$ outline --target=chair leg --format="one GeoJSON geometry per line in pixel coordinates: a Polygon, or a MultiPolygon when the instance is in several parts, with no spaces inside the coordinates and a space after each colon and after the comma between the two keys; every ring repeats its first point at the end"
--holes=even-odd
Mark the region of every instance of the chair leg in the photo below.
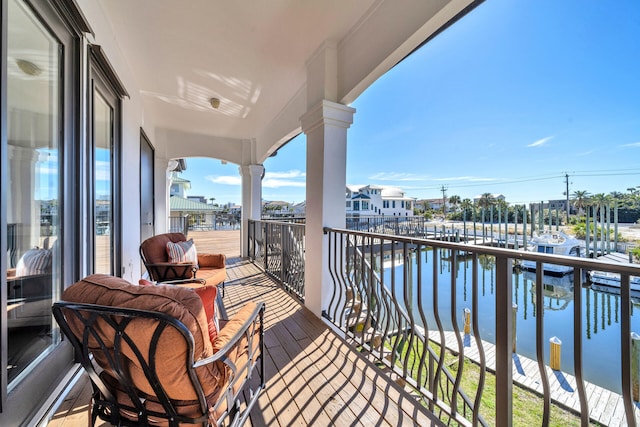
{"type": "Polygon", "coordinates": [[[223,295],[222,297],[222,292],[218,292],[216,296],[216,312],[219,313],[218,319],[219,318],[227,320],[228,320],[228,315],[224,306],[223,299],[222,301],[223,295]]]}
{"type": "Polygon", "coordinates": [[[94,427],[97,420],[98,415],[98,411],[96,409],[94,404],[90,404],[88,409],[89,415],[89,427],[94,427]]]}

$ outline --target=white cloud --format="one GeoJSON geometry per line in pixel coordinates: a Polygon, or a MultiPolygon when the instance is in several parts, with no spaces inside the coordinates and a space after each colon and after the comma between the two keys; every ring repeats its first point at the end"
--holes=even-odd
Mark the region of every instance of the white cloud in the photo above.
{"type": "MultiPolygon", "coordinates": [[[[298,170],[289,170],[291,171],[273,172],[266,172],[262,182],[262,188],[268,188],[295,187],[306,187],[306,174],[298,170]]],[[[219,176],[209,175],[205,179],[215,184],[239,186],[242,184],[241,177],[236,175],[223,175],[219,176]]]]}
{"type": "Polygon", "coordinates": [[[624,144],[620,146],[622,147],[628,148],[631,147],[640,147],[640,142],[636,142],[634,143],[624,144]]]}
{"type": "Polygon", "coordinates": [[[298,181],[279,179],[269,178],[265,177],[262,181],[262,188],[271,188],[292,187],[306,187],[306,181],[298,181]]]}
{"type": "Polygon", "coordinates": [[[593,149],[581,153],[577,153],[576,156],[587,156],[594,153],[597,150],[593,150],[593,149]]]}
{"type": "Polygon", "coordinates": [[[388,181],[421,181],[429,178],[428,176],[409,173],[387,172],[379,172],[369,177],[369,179],[373,180],[388,181]]]}
{"type": "Polygon", "coordinates": [[[306,173],[304,173],[298,170],[289,170],[291,171],[277,172],[268,172],[270,171],[265,172],[265,179],[269,179],[292,178],[306,178],[306,173]]]}
{"type": "Polygon", "coordinates": [[[532,143],[527,145],[526,147],[539,147],[544,145],[550,140],[554,137],[553,136],[549,136],[544,138],[543,138],[536,141],[532,143]]]}
{"type": "Polygon", "coordinates": [[[241,185],[241,177],[237,176],[206,176],[205,179],[212,182],[216,184],[229,185],[233,185],[237,186],[241,185]]]}

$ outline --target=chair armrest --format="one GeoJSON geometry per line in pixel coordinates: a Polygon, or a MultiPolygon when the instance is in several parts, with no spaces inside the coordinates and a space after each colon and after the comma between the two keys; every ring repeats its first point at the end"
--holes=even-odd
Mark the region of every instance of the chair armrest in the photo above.
{"type": "Polygon", "coordinates": [[[224,254],[220,254],[198,253],[198,263],[201,268],[209,267],[216,268],[224,268],[226,263],[226,257],[224,254]]]}
{"type": "Polygon", "coordinates": [[[219,425],[226,425],[224,420],[231,417],[235,420],[239,420],[238,425],[242,425],[247,418],[265,385],[264,375],[265,371],[263,331],[264,303],[257,304],[250,302],[243,307],[221,330],[217,338],[214,342],[214,354],[208,358],[197,361],[192,365],[196,368],[211,364],[217,365],[224,373],[223,385],[220,392],[210,410],[219,425]],[[246,405],[237,414],[231,409],[238,400],[238,395],[249,387],[248,398],[245,393],[246,405]]]}
{"type": "MultiPolygon", "coordinates": [[[[248,303],[241,311],[231,318],[219,332],[214,345],[215,352],[212,356],[195,362],[194,367],[198,367],[226,358],[233,348],[241,342],[242,338],[251,336],[257,332],[259,333],[259,352],[262,353],[263,347],[262,337],[263,333],[263,324],[264,302],[258,303],[248,303]],[[249,309],[250,311],[248,316],[244,315],[249,309]]],[[[249,345],[249,352],[256,346],[249,345]]]]}

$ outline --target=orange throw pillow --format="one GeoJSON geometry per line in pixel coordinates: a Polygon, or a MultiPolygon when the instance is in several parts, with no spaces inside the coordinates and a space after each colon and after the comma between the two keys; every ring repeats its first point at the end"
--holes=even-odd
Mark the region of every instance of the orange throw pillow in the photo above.
{"type": "Polygon", "coordinates": [[[202,301],[205,311],[208,323],[208,330],[211,343],[213,344],[216,338],[218,333],[217,320],[215,314],[215,302],[217,294],[217,286],[202,286],[204,287],[194,288],[195,292],[199,295],[202,301]]]}

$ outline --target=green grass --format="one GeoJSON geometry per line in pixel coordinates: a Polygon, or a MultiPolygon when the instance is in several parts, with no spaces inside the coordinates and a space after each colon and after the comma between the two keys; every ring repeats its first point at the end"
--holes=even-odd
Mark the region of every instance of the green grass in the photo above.
{"type": "MultiPolygon", "coordinates": [[[[533,426],[542,424],[544,403],[543,398],[536,393],[514,384],[512,409],[514,426],[533,426]]],[[[489,425],[495,425],[495,412],[496,392],[495,375],[487,371],[481,397],[480,414],[489,425]]],[[[481,369],[477,364],[465,358],[461,380],[460,389],[464,391],[468,398],[473,402],[477,393],[481,369]]],[[[412,347],[412,351],[408,351],[406,344],[398,348],[400,355],[396,361],[396,366],[402,368],[402,363],[406,360],[410,375],[417,376],[419,363],[424,349],[422,342],[414,340],[412,347]]],[[[573,412],[551,403],[549,426],[581,426],[580,417],[573,412]]],[[[458,356],[446,351],[445,356],[445,365],[454,378],[458,371],[458,356]]],[[[446,390],[447,378],[442,373],[440,380],[442,388],[439,390],[446,390]]],[[[459,413],[463,413],[463,406],[462,399],[458,399],[457,407],[459,413]]],[[[440,347],[430,342],[431,347],[439,356],[440,347]]],[[[449,421],[445,413],[438,414],[445,423],[449,421]]],[[[427,369],[423,369],[420,383],[424,383],[424,378],[427,373],[427,369]]],[[[392,342],[386,342],[385,346],[388,350],[392,350],[392,342]]],[[[450,397],[440,396],[446,402],[450,405],[450,397]]],[[[469,420],[472,415],[468,415],[469,420]]]]}

